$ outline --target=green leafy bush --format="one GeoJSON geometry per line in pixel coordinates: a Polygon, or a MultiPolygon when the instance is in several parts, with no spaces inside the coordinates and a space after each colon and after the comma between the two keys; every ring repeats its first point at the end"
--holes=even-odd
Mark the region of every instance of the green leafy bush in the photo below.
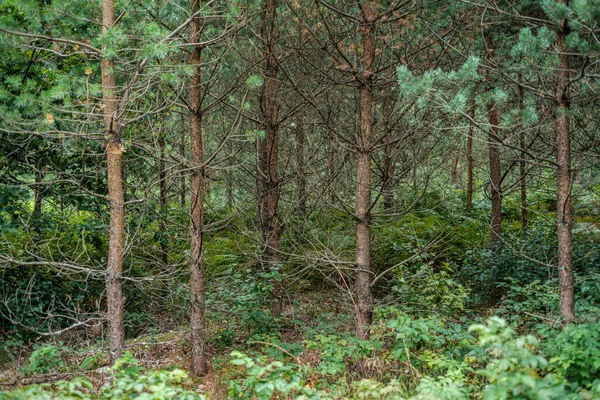
{"type": "Polygon", "coordinates": [[[406,393],[406,388],[401,383],[396,380],[393,380],[387,384],[382,383],[372,379],[364,379],[352,383],[353,394],[352,398],[359,399],[368,399],[403,400],[404,398],[403,394],[406,393]]]}
{"type": "Polygon", "coordinates": [[[413,267],[411,271],[397,271],[398,283],[391,288],[397,295],[401,302],[413,309],[425,309],[446,315],[454,315],[464,310],[470,291],[453,278],[453,269],[447,262],[435,270],[429,263],[420,263],[413,267]]]}
{"type": "Polygon", "coordinates": [[[155,400],[164,399],[187,400],[205,400],[204,396],[182,388],[181,384],[189,379],[187,373],[179,369],[175,369],[168,371],[162,370],[143,373],[138,361],[128,352],[109,369],[112,376],[109,384],[103,387],[100,393],[95,393],[92,383],[88,379],[81,377],[76,377],[69,381],[61,381],[51,384],[34,385],[10,392],[0,392],[0,398],[8,400],[23,400],[78,399],[89,400],[93,399],[114,400],[155,400]]]}
{"type": "Polygon", "coordinates": [[[416,389],[418,394],[414,399],[458,400],[469,399],[469,391],[466,386],[463,375],[459,373],[449,373],[444,376],[438,377],[424,377],[420,382],[416,389]]]}
{"type": "Polygon", "coordinates": [[[45,374],[54,370],[62,369],[65,365],[61,355],[61,349],[58,347],[51,344],[44,344],[44,345],[37,347],[35,351],[29,356],[28,363],[23,370],[27,374],[32,374],[36,373],[41,374],[45,374]]]}
{"type": "Polygon", "coordinates": [[[204,399],[204,396],[199,395],[194,392],[183,389],[179,386],[189,378],[185,371],[178,369],[167,371],[162,370],[156,371],[151,371],[144,375],[138,361],[130,353],[126,353],[123,357],[116,362],[114,366],[110,368],[114,378],[112,384],[103,388],[101,398],[109,400],[128,399],[136,400],[155,399],[166,399],[189,400],[204,399]]]}
{"type": "Polygon", "coordinates": [[[575,388],[579,387],[590,389],[594,383],[600,384],[600,320],[599,322],[576,325],[570,324],[566,328],[556,335],[547,339],[545,350],[551,358],[549,369],[560,374],[575,384],[575,388]]]}
{"type": "Polygon", "coordinates": [[[317,367],[317,373],[324,375],[344,374],[348,367],[362,359],[373,356],[377,351],[382,349],[383,345],[382,341],[375,338],[368,340],[363,340],[358,338],[352,334],[344,334],[330,335],[318,334],[313,337],[305,340],[304,343],[307,350],[318,351],[320,355],[320,362],[317,367]]]}
{"type": "Polygon", "coordinates": [[[82,399],[86,400],[92,398],[88,393],[93,389],[93,385],[88,379],[80,377],[76,377],[69,381],[59,381],[54,384],[45,383],[39,385],[35,385],[9,392],[4,392],[0,391],[0,398],[8,400],[59,400],[82,399]]]}
{"type": "Polygon", "coordinates": [[[80,365],[80,368],[84,370],[92,370],[97,368],[100,366],[102,359],[102,354],[100,353],[95,353],[97,354],[90,355],[84,358],[80,365]]]}
{"type": "Polygon", "coordinates": [[[535,350],[540,347],[538,340],[532,335],[517,337],[515,331],[507,325],[505,320],[495,317],[488,318],[487,325],[475,325],[470,328],[479,334],[479,344],[489,350],[490,358],[485,368],[479,371],[489,380],[490,384],[483,390],[484,400],[525,399],[562,399],[566,397],[565,383],[562,377],[551,373],[544,375],[549,362],[535,350]]]}
{"type": "Polygon", "coordinates": [[[524,285],[518,283],[514,278],[509,278],[505,284],[501,285],[507,293],[503,297],[498,310],[498,315],[523,328],[527,328],[531,329],[540,323],[540,318],[544,318],[546,321],[553,320],[560,321],[559,312],[559,301],[558,284],[555,280],[543,282],[536,280],[530,283],[524,285]]]}
{"type": "Polygon", "coordinates": [[[267,360],[264,356],[253,359],[245,354],[238,351],[232,351],[231,356],[235,358],[230,362],[234,365],[242,366],[246,368],[245,377],[242,381],[234,380],[230,382],[229,389],[229,395],[233,398],[246,398],[251,399],[255,397],[261,400],[266,400],[270,399],[276,391],[281,394],[288,394],[303,395],[308,399],[319,399],[314,389],[304,386],[304,374],[300,365],[286,364],[280,361],[267,362],[267,360]]]}

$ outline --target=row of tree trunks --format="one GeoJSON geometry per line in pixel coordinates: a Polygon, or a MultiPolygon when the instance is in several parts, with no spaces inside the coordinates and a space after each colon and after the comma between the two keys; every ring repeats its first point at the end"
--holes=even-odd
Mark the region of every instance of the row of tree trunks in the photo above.
{"type": "MultiPolygon", "coordinates": [[[[358,337],[367,338],[372,318],[373,302],[371,290],[371,182],[373,87],[374,66],[376,51],[375,28],[376,13],[374,3],[366,0],[361,7],[362,69],[357,79],[359,87],[359,126],[356,143],[356,252],[355,256],[356,332],[358,337]]],[[[196,69],[189,86],[190,108],[189,112],[191,161],[190,233],[191,237],[190,287],[192,346],[192,374],[202,376],[208,372],[205,339],[205,312],[204,201],[206,194],[202,123],[201,63],[200,22],[197,17],[190,23],[191,63],[196,69]]],[[[125,207],[123,184],[122,156],[124,151],[121,141],[114,61],[103,56],[101,62],[104,111],[104,127],[108,142],[106,147],[108,191],[110,202],[110,238],[106,280],[110,356],[112,363],[121,355],[124,347],[122,271],[124,243],[125,207]]],[[[263,180],[260,211],[265,243],[265,259],[269,268],[280,268],[281,224],[279,214],[278,136],[279,130],[277,93],[278,65],[275,45],[277,38],[276,21],[278,0],[264,0],[261,13],[265,43],[264,92],[262,108],[265,139],[258,142],[259,162],[259,179],[263,180]]],[[[561,314],[565,323],[575,321],[572,261],[572,230],[571,179],[569,101],[568,87],[570,76],[569,56],[565,42],[569,30],[567,20],[558,32],[559,66],[557,71],[555,132],[556,136],[558,197],[557,202],[558,266],[561,314]]],[[[502,198],[500,119],[498,105],[493,101],[487,104],[489,165],[492,208],[490,227],[490,245],[494,250],[501,244],[502,198]]],[[[394,169],[390,121],[391,109],[389,93],[383,104],[386,140],[383,184],[384,208],[391,209],[393,205],[391,191],[394,169]]],[[[306,215],[306,189],[304,149],[305,137],[303,122],[300,118],[297,125],[298,210],[301,215],[306,215]]],[[[524,129],[520,125],[519,144],[521,148],[519,166],[522,229],[525,234],[527,227],[526,154],[524,129]]],[[[472,211],[473,193],[473,124],[470,124],[467,141],[467,210],[472,211]]],[[[167,195],[165,160],[166,154],[164,138],[160,137],[160,212],[166,211],[167,195]]],[[[273,282],[271,309],[274,318],[282,314],[282,283],[276,278],[273,282]]],[[[106,0],[102,2],[103,34],[115,24],[114,1],[106,0]]],[[[452,165],[452,183],[456,183],[458,157],[454,155],[452,165]]],[[[42,211],[38,207],[39,188],[37,189],[34,215],[38,219],[42,211]]],[[[167,247],[162,245],[162,264],[168,264],[167,247]]],[[[519,86],[519,113],[523,107],[523,89],[519,86]]],[[[200,0],[191,0],[192,13],[199,9],[200,0]]],[[[181,205],[185,205],[184,182],[182,182],[181,205]]],[[[476,114],[473,103],[469,112],[472,120],[476,114]]],[[[492,51],[491,40],[485,40],[492,51]]],[[[492,273],[491,284],[493,289],[494,278],[492,273]]],[[[565,5],[567,0],[558,0],[565,5]]]]}

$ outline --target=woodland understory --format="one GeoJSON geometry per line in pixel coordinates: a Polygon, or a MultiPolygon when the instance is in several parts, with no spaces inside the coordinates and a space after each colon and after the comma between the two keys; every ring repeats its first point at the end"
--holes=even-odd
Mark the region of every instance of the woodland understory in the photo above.
{"type": "Polygon", "coordinates": [[[0,399],[419,399],[423,400],[600,399],[600,0],[0,0],[0,399]]]}

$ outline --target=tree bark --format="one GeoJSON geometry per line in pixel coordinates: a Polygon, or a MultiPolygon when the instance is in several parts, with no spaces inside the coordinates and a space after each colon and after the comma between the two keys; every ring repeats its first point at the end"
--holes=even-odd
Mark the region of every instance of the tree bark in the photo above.
{"type": "Polygon", "coordinates": [[[297,166],[298,204],[298,213],[303,220],[306,216],[306,202],[307,198],[306,185],[306,172],[305,149],[305,141],[304,120],[301,115],[298,119],[296,129],[296,160],[297,166]]]}
{"type": "MultiPolygon", "coordinates": [[[[499,129],[499,122],[500,118],[496,102],[490,101],[487,105],[487,116],[490,127],[488,133],[489,165],[489,173],[491,194],[492,208],[490,226],[490,248],[496,249],[500,243],[501,239],[502,205],[501,172],[499,129]]],[[[487,31],[484,36],[487,58],[492,60],[494,53],[494,45],[491,37],[487,31]]],[[[490,294],[490,303],[493,299],[494,277],[493,268],[490,280],[491,287],[490,294]]],[[[487,81],[493,84],[493,80],[488,76],[487,81]]]]}
{"type": "MultiPolygon", "coordinates": [[[[487,104],[488,115],[488,119],[490,126],[488,137],[490,181],[492,208],[490,226],[490,248],[495,251],[500,247],[501,240],[502,204],[501,173],[500,153],[499,128],[499,113],[497,110],[497,104],[492,102],[487,104]]],[[[496,265],[490,265],[489,291],[488,304],[493,307],[496,303],[495,269],[496,265]]]]}
{"type": "MultiPolygon", "coordinates": [[[[568,21],[566,19],[559,30],[557,38],[559,66],[557,72],[556,99],[557,103],[556,108],[555,133],[556,137],[557,165],[557,184],[558,188],[557,201],[558,269],[560,296],[560,310],[564,323],[568,324],[576,319],[574,303],[575,303],[572,258],[572,232],[573,220],[571,198],[570,122],[569,118],[570,104],[568,87],[570,76],[570,61],[565,41],[569,31],[568,21]]],[[[559,0],[558,3],[568,5],[568,0],[559,0]]]]}
{"type": "Polygon", "coordinates": [[[372,322],[373,302],[371,288],[371,233],[370,228],[371,186],[371,165],[372,145],[371,141],[372,131],[373,73],[375,54],[375,34],[373,25],[375,17],[375,6],[373,2],[366,0],[361,9],[363,24],[361,28],[361,36],[363,48],[362,61],[362,72],[359,78],[359,118],[360,124],[357,140],[357,165],[355,214],[356,222],[356,256],[355,260],[356,268],[355,286],[356,296],[356,335],[360,338],[365,339],[369,337],[369,327],[372,322]]]}
{"type": "Polygon", "coordinates": [[[473,153],[473,136],[474,128],[475,106],[475,102],[472,100],[469,112],[469,115],[471,120],[469,125],[467,141],[467,168],[468,172],[467,193],[467,211],[469,214],[472,210],[474,184],[474,176],[473,153]]]}
{"type": "MultiPolygon", "coordinates": [[[[110,203],[110,222],[109,249],[106,276],[107,311],[110,360],[113,364],[122,354],[125,340],[123,314],[124,310],[122,286],[122,268],[124,244],[125,208],[122,175],[122,156],[124,149],[121,143],[121,136],[117,106],[116,85],[113,60],[103,57],[101,61],[101,72],[104,112],[104,127],[108,141],[106,149],[107,159],[107,171],[108,191],[110,203]]],[[[110,0],[102,0],[102,31],[105,35],[115,22],[115,15],[114,2],[110,0]]]]}
{"type": "MultiPolygon", "coordinates": [[[[180,153],[182,160],[185,160],[186,154],[185,148],[186,142],[185,144],[186,130],[186,119],[184,115],[182,115],[182,123],[180,135],[180,153]]],[[[187,195],[186,188],[186,174],[181,173],[180,189],[180,204],[182,211],[185,207],[185,204],[187,195]]],[[[186,167],[185,163],[182,162],[181,167],[182,172],[186,167]]]]}
{"type": "Polygon", "coordinates": [[[525,132],[522,123],[522,117],[524,96],[524,92],[522,86],[519,86],[518,90],[519,94],[519,123],[518,128],[520,133],[519,136],[519,142],[520,150],[519,165],[520,195],[521,201],[520,205],[521,213],[521,227],[523,236],[525,236],[527,232],[528,219],[527,204],[527,187],[526,164],[525,134],[525,132]]]}
{"type": "MultiPolygon", "coordinates": [[[[189,116],[190,120],[191,162],[192,163],[191,184],[190,219],[191,250],[190,273],[191,333],[192,348],[191,373],[196,376],[204,376],[207,372],[207,361],[205,337],[205,275],[204,240],[204,189],[203,140],[201,106],[202,95],[201,90],[201,47],[193,45],[190,63],[196,69],[191,78],[189,90],[190,102],[189,116]]],[[[201,28],[199,18],[194,18],[190,25],[191,33],[190,44],[199,43],[201,28]]],[[[192,14],[199,9],[200,0],[191,0],[192,14]]]]}
{"type": "Polygon", "coordinates": [[[458,152],[455,148],[453,155],[451,165],[451,183],[454,187],[457,183],[458,167],[458,152]]]}
{"type": "Polygon", "coordinates": [[[32,215],[33,223],[33,229],[35,236],[35,241],[36,245],[40,238],[41,232],[41,226],[42,222],[41,220],[42,214],[43,193],[42,186],[43,180],[42,171],[38,168],[36,168],[35,175],[34,203],[34,207],[32,215]]]}
{"type": "MultiPolygon", "coordinates": [[[[266,211],[266,259],[270,268],[275,271],[279,268],[280,260],[280,249],[281,227],[279,216],[279,187],[278,164],[278,107],[277,96],[278,84],[277,80],[278,74],[278,65],[276,51],[277,32],[276,25],[278,0],[263,0],[261,14],[263,25],[265,45],[265,67],[264,71],[265,85],[265,91],[263,115],[263,121],[265,128],[266,164],[263,169],[265,173],[266,185],[265,203],[266,211]]],[[[271,313],[274,318],[280,318],[282,311],[282,284],[280,278],[274,278],[271,295],[271,313]]]]}
{"type": "Polygon", "coordinates": [[[488,119],[490,126],[488,138],[489,154],[490,184],[491,191],[492,209],[490,228],[490,247],[495,248],[500,244],[501,236],[502,208],[501,170],[500,157],[499,126],[499,113],[495,103],[491,103],[487,105],[488,111],[488,119]]]}
{"type": "MultiPolygon", "coordinates": [[[[257,168],[256,179],[258,200],[257,204],[258,220],[258,226],[262,234],[264,246],[267,244],[267,234],[268,230],[267,223],[268,218],[267,214],[266,199],[268,190],[267,185],[267,156],[266,139],[261,137],[256,137],[257,168]]],[[[263,256],[266,254],[266,250],[262,250],[264,254],[261,255],[261,267],[265,268],[265,260],[263,256]]]]}
{"type": "Polygon", "coordinates": [[[163,120],[161,127],[159,141],[160,154],[159,167],[159,175],[160,185],[159,202],[161,217],[161,252],[162,268],[166,270],[168,263],[168,246],[166,240],[167,225],[166,221],[167,203],[167,193],[166,170],[166,150],[164,122],[163,120]]]}
{"type": "MultiPolygon", "coordinates": [[[[229,169],[228,167],[226,178],[227,178],[227,203],[228,209],[232,212],[234,205],[234,196],[233,173],[233,169],[231,165],[229,169]]],[[[226,141],[227,150],[229,155],[233,154],[233,146],[231,138],[226,141]]]]}
{"type": "Polygon", "coordinates": [[[391,89],[391,85],[386,88],[383,106],[383,117],[385,141],[385,150],[383,171],[384,173],[382,189],[383,193],[383,205],[385,210],[388,211],[392,209],[394,204],[394,194],[392,189],[395,171],[395,161],[393,152],[394,150],[392,142],[391,118],[393,110],[393,105],[391,89]]]}
{"type": "Polygon", "coordinates": [[[330,133],[327,138],[327,166],[328,176],[329,200],[331,205],[335,205],[337,201],[336,193],[335,168],[335,160],[336,154],[334,144],[335,139],[334,134],[330,133]]]}

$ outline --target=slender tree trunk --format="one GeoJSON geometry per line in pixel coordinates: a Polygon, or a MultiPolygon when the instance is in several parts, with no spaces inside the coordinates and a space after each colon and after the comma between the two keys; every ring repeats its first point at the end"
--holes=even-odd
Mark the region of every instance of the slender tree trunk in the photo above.
{"type": "MultiPolygon", "coordinates": [[[[277,83],[278,71],[278,65],[275,46],[277,39],[277,10],[278,0],[263,0],[262,9],[262,18],[264,33],[266,59],[264,72],[265,82],[264,115],[266,155],[266,164],[264,170],[266,174],[266,196],[265,200],[266,212],[266,257],[270,268],[274,270],[280,267],[280,248],[281,226],[279,216],[279,188],[278,165],[278,108],[277,95],[278,87],[277,83]]],[[[273,289],[271,295],[271,311],[274,318],[279,318],[282,312],[282,284],[280,279],[276,278],[273,282],[273,289]]]]}
{"type": "Polygon", "coordinates": [[[328,182],[329,189],[330,195],[330,201],[333,206],[337,202],[336,193],[335,170],[335,157],[336,155],[334,145],[334,135],[329,133],[328,137],[327,152],[328,182]]]}
{"type": "Polygon", "coordinates": [[[307,198],[306,185],[306,172],[305,149],[305,141],[304,120],[301,115],[298,119],[296,129],[296,160],[298,171],[297,170],[298,200],[298,211],[303,220],[306,216],[306,202],[307,198]]]}
{"type": "Polygon", "coordinates": [[[356,274],[355,283],[357,315],[356,324],[356,333],[359,338],[365,339],[369,337],[369,326],[372,322],[373,302],[371,288],[371,233],[370,228],[371,186],[371,162],[372,146],[371,142],[372,132],[373,73],[375,54],[375,36],[373,24],[375,17],[375,4],[367,0],[363,5],[361,10],[364,23],[361,27],[361,33],[363,49],[362,60],[362,73],[359,79],[359,115],[360,125],[357,140],[357,154],[356,201],[355,209],[356,227],[356,274]]]}
{"type": "Polygon", "coordinates": [[[475,102],[472,100],[470,108],[469,113],[471,120],[469,125],[467,143],[467,168],[468,172],[467,193],[467,211],[469,214],[472,210],[473,197],[474,185],[474,176],[473,153],[473,136],[474,128],[475,106],[475,102]]]}
{"type": "Polygon", "coordinates": [[[392,151],[392,146],[387,143],[385,148],[386,154],[386,158],[384,166],[385,171],[385,175],[383,201],[384,210],[389,211],[393,209],[395,195],[394,197],[393,187],[395,171],[395,162],[393,158],[392,151]]]}
{"type": "Polygon", "coordinates": [[[33,222],[33,230],[35,235],[35,239],[36,245],[39,240],[41,233],[41,224],[43,196],[42,193],[42,182],[43,182],[41,169],[37,168],[35,172],[35,178],[34,201],[34,207],[32,216],[33,222]]]}
{"type": "MultiPolygon", "coordinates": [[[[492,212],[490,224],[490,247],[495,250],[500,243],[501,239],[502,205],[501,172],[500,154],[499,125],[500,116],[495,102],[489,102],[487,105],[487,115],[490,126],[488,137],[489,161],[489,172],[492,206],[492,212]]],[[[484,36],[487,50],[487,56],[492,60],[494,53],[494,44],[491,36],[487,32],[484,36]]],[[[494,294],[494,274],[492,269],[490,299],[492,301],[494,294]]],[[[487,80],[492,84],[493,80],[488,77],[487,80]]]]}
{"type": "MultiPolygon", "coordinates": [[[[180,135],[180,154],[182,159],[185,160],[186,155],[185,146],[185,139],[187,131],[186,128],[186,119],[184,115],[182,115],[182,123],[180,135]]],[[[181,188],[180,195],[180,203],[182,211],[185,207],[185,204],[187,195],[186,188],[186,173],[181,173],[180,190],[181,188]]],[[[182,171],[187,167],[183,162],[180,167],[182,171]]]]}
{"type": "MultiPolygon", "coordinates": [[[[267,239],[268,226],[267,222],[268,218],[267,214],[266,199],[268,190],[267,185],[267,151],[265,138],[257,137],[256,140],[257,164],[256,185],[257,183],[258,209],[258,225],[263,237],[263,242],[266,247],[267,239]]],[[[265,268],[264,253],[261,259],[261,267],[265,268]]],[[[266,249],[262,252],[266,253],[266,249]]]]}
{"type": "Polygon", "coordinates": [[[520,190],[521,204],[520,202],[522,231],[523,236],[526,236],[528,222],[527,201],[527,188],[526,165],[525,136],[524,128],[521,122],[522,118],[524,94],[523,89],[520,85],[518,89],[519,93],[519,124],[518,128],[520,133],[519,138],[520,153],[519,164],[520,190]]]}
{"type": "MultiPolygon", "coordinates": [[[[195,72],[190,81],[190,133],[192,170],[191,179],[190,223],[191,245],[190,280],[191,322],[192,359],[191,364],[191,372],[196,376],[204,376],[207,372],[207,361],[205,337],[205,262],[203,244],[204,246],[204,189],[203,140],[201,106],[201,46],[192,46],[191,65],[195,67],[195,72]]],[[[199,18],[195,18],[190,24],[191,34],[190,40],[192,44],[200,42],[200,34],[201,30],[199,18]]],[[[192,14],[199,10],[200,0],[191,0],[192,14]]]]}
{"type": "Polygon", "coordinates": [[[499,115],[495,102],[488,104],[488,118],[490,126],[488,140],[489,152],[490,185],[491,189],[492,209],[490,228],[490,247],[495,248],[500,244],[501,236],[502,208],[501,172],[500,155],[499,128],[499,115]]]}
{"type": "MultiPolygon", "coordinates": [[[[488,138],[489,155],[490,182],[492,206],[492,212],[490,224],[490,248],[494,250],[498,249],[501,242],[502,204],[501,175],[500,153],[499,130],[499,114],[497,110],[497,104],[493,103],[489,103],[487,107],[488,109],[488,119],[490,126],[488,138]]],[[[489,296],[488,301],[490,306],[495,305],[496,300],[495,271],[496,265],[490,265],[489,292],[489,296]]]]}
{"type": "Polygon", "coordinates": [[[210,175],[209,175],[207,170],[205,167],[204,172],[205,170],[204,175],[205,195],[205,200],[210,200],[211,193],[212,187],[212,183],[210,175]]]}
{"type": "MultiPolygon", "coordinates": [[[[230,212],[233,210],[234,202],[233,178],[233,169],[229,168],[227,171],[227,205],[230,212]]],[[[232,140],[229,138],[226,143],[228,154],[231,155],[233,154],[233,149],[232,140]]]]}
{"type": "MultiPolygon", "coordinates": [[[[570,123],[569,117],[570,103],[568,88],[570,77],[570,62],[565,41],[569,31],[568,21],[565,20],[557,37],[559,65],[557,73],[556,99],[557,103],[555,127],[557,155],[557,181],[558,185],[557,206],[558,265],[558,271],[560,294],[560,307],[561,315],[565,324],[576,320],[574,302],[575,304],[572,256],[572,229],[573,221],[571,197],[570,123]]],[[[568,5],[568,0],[559,0],[558,3],[568,5]]]]}
{"type": "Polygon", "coordinates": [[[161,128],[159,142],[160,153],[159,170],[160,189],[159,202],[161,217],[161,228],[162,232],[161,237],[161,250],[162,268],[166,269],[168,265],[168,246],[166,240],[167,224],[166,219],[167,193],[166,170],[166,158],[165,141],[164,120],[161,128]]]}
{"type": "Polygon", "coordinates": [[[383,195],[383,203],[384,209],[388,211],[393,208],[394,200],[394,196],[392,188],[394,179],[395,169],[395,161],[393,151],[391,122],[391,118],[393,110],[393,105],[391,89],[391,85],[386,88],[383,106],[383,116],[385,140],[384,171],[383,183],[382,187],[383,195]]]}
{"type": "Polygon", "coordinates": [[[458,152],[455,148],[453,155],[451,165],[451,183],[454,187],[457,183],[458,167],[458,152]]]}
{"type": "MultiPolygon", "coordinates": [[[[110,202],[110,226],[109,249],[106,276],[107,309],[110,360],[113,364],[122,354],[124,347],[124,325],[123,314],[124,310],[122,286],[122,267],[124,247],[125,205],[124,199],[122,173],[122,156],[124,149],[121,143],[120,126],[119,124],[116,93],[116,84],[114,70],[114,60],[103,57],[101,61],[102,85],[104,109],[104,126],[108,142],[106,149],[107,159],[107,171],[108,191],[110,202]]],[[[104,35],[114,25],[115,21],[114,1],[110,0],[102,0],[102,30],[104,35]]]]}

